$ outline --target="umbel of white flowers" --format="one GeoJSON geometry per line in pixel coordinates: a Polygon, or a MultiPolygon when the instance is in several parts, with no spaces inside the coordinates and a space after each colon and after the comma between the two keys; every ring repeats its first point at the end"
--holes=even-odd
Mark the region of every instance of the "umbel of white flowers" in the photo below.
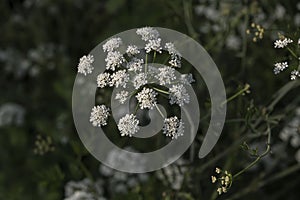
{"type": "MultiPolygon", "coordinates": [[[[290,46],[289,45],[294,42],[293,40],[284,36],[280,34],[279,35],[279,39],[277,39],[274,43],[274,48],[277,49],[283,49],[287,48],[289,53],[290,53],[292,58],[296,58],[298,60],[300,60],[300,59],[299,55],[296,55],[296,52],[292,50],[290,46]]],[[[273,65],[275,66],[273,70],[273,71],[275,75],[277,75],[282,72],[289,68],[289,65],[287,61],[283,61],[285,62],[278,62],[273,65]]],[[[300,78],[300,73],[297,65],[296,68],[291,71],[290,74],[290,78],[291,80],[295,80],[298,78],[300,78]]],[[[298,49],[300,46],[300,37],[298,40],[298,49]]]]}
{"type": "MultiPolygon", "coordinates": [[[[137,47],[135,44],[131,44],[126,47],[126,56],[121,53],[118,49],[123,45],[122,39],[118,37],[111,38],[104,43],[103,47],[103,52],[107,54],[105,60],[106,64],[106,70],[97,76],[96,84],[100,88],[110,87],[123,88],[123,90],[119,91],[114,98],[122,105],[131,98],[136,98],[138,109],[157,109],[161,115],[164,122],[162,133],[173,139],[183,136],[184,130],[184,123],[176,115],[168,118],[164,116],[157,105],[157,98],[160,94],[164,97],[167,95],[170,104],[176,104],[181,107],[190,102],[190,96],[185,86],[194,82],[192,74],[182,74],[178,77],[175,73],[175,68],[181,68],[181,55],[177,50],[175,46],[172,42],[166,42],[163,47],[163,42],[158,31],[151,27],[138,28],[136,32],[137,37],[141,37],[141,40],[145,41],[145,46],[141,48],[137,47]],[[144,54],[140,52],[145,52],[147,56],[153,52],[153,56],[167,52],[169,55],[169,66],[159,67],[154,67],[147,63],[147,57],[141,58],[144,54]],[[153,83],[163,86],[168,86],[168,90],[161,89],[154,86],[153,83]],[[127,91],[129,85],[136,90],[132,92],[127,91]]],[[[139,131],[139,121],[134,113],[126,113],[118,122],[117,126],[121,136],[127,136],[131,137],[139,131]]],[[[98,127],[107,125],[107,120],[110,115],[110,110],[105,104],[93,106],[90,117],[90,121],[93,126],[98,127]]],[[[78,73],[85,75],[91,74],[94,68],[93,64],[94,60],[93,54],[81,57],[78,66],[78,73]]],[[[279,72],[284,69],[278,68],[279,72]]]]}

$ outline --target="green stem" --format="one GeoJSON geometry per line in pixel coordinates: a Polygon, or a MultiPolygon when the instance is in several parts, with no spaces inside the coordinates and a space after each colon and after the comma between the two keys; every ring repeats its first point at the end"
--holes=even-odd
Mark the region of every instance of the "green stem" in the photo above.
{"type": "Polygon", "coordinates": [[[165,117],[163,113],[161,111],[157,105],[158,104],[155,104],[156,108],[160,114],[163,119],[165,119],[165,117]]]}
{"type": "Polygon", "coordinates": [[[289,47],[287,47],[288,51],[297,59],[298,59],[298,56],[294,53],[296,52],[292,51],[289,47]]]}
{"type": "Polygon", "coordinates": [[[269,124],[268,125],[267,131],[268,137],[267,142],[267,146],[266,150],[251,163],[246,167],[234,175],[233,174],[233,178],[235,178],[242,174],[252,167],[256,164],[271,151],[271,144],[270,146],[271,138],[271,130],[269,124]]]}
{"type": "Polygon", "coordinates": [[[147,72],[147,68],[148,60],[148,54],[146,52],[145,61],[145,74],[147,72]]]}
{"type": "Polygon", "coordinates": [[[223,105],[227,103],[234,99],[248,90],[249,90],[250,86],[249,84],[246,84],[244,88],[241,90],[237,92],[237,93],[230,97],[225,101],[220,105],[223,105]]]}
{"type": "Polygon", "coordinates": [[[153,62],[154,64],[156,57],[156,51],[154,51],[153,58],[152,64],[153,62]]]}
{"type": "Polygon", "coordinates": [[[169,95],[170,93],[166,91],[159,89],[155,87],[153,87],[153,89],[161,93],[169,95]]]}

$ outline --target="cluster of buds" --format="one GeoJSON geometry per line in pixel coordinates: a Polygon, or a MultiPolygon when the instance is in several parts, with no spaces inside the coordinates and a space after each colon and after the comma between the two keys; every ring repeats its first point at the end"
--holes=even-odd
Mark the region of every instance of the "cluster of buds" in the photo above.
{"type": "Polygon", "coordinates": [[[255,42],[259,41],[257,40],[259,39],[263,39],[264,33],[264,28],[262,26],[255,23],[251,23],[251,29],[247,29],[246,32],[249,36],[250,34],[253,35],[252,41],[255,42]]]}
{"type": "Polygon", "coordinates": [[[33,149],[34,154],[41,155],[43,155],[49,152],[53,152],[55,150],[55,146],[54,148],[52,140],[50,136],[44,137],[40,135],[37,135],[35,142],[35,146],[34,151],[33,149]]]}
{"type": "Polygon", "coordinates": [[[216,171],[217,176],[211,176],[211,179],[212,183],[218,183],[219,185],[217,189],[218,194],[221,195],[222,193],[226,193],[231,186],[232,184],[232,176],[227,170],[223,171],[219,168],[216,168],[215,173],[216,171]]]}

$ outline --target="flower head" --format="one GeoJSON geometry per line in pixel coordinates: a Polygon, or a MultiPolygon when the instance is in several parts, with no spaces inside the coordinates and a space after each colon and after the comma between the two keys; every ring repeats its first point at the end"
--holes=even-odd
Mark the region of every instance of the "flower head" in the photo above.
{"type": "Polygon", "coordinates": [[[123,56],[120,52],[116,51],[110,51],[107,56],[105,60],[106,64],[106,69],[110,70],[115,71],[116,67],[119,67],[123,62],[124,64],[125,60],[123,56]]]}
{"type": "Polygon", "coordinates": [[[155,77],[159,80],[161,86],[162,85],[171,84],[172,81],[176,79],[175,74],[175,69],[170,67],[163,67],[158,69],[158,72],[155,77]]]}
{"type": "Polygon", "coordinates": [[[177,116],[173,116],[175,117],[166,118],[164,121],[163,129],[163,133],[172,138],[172,139],[176,139],[180,136],[183,136],[184,130],[184,128],[182,120],[177,118],[177,116]]]}
{"type": "Polygon", "coordinates": [[[120,103],[123,104],[124,104],[124,103],[127,99],[129,94],[128,91],[125,91],[123,90],[116,94],[116,97],[115,98],[117,101],[118,99],[120,103]]]}
{"type": "Polygon", "coordinates": [[[128,71],[133,71],[135,72],[142,71],[144,61],[143,59],[133,58],[132,61],[130,61],[127,65],[128,71]]]}
{"type": "Polygon", "coordinates": [[[137,89],[146,84],[147,84],[147,74],[145,73],[140,73],[136,75],[133,80],[133,84],[135,88],[136,89],[137,89]]]}
{"type": "Polygon", "coordinates": [[[286,37],[279,39],[274,42],[274,48],[283,48],[287,46],[289,44],[293,42],[294,41],[289,38],[284,38],[286,37]]]}
{"type": "Polygon", "coordinates": [[[135,45],[129,45],[127,48],[126,52],[129,56],[133,56],[140,53],[140,52],[137,46],[135,45]]]}
{"type": "Polygon", "coordinates": [[[145,47],[146,53],[148,53],[152,51],[155,51],[159,53],[162,53],[161,40],[160,38],[156,38],[158,39],[150,40],[149,40],[145,47]]]}
{"type": "Polygon", "coordinates": [[[85,75],[86,76],[87,74],[91,74],[94,68],[92,65],[93,61],[94,63],[94,59],[93,55],[86,55],[88,56],[84,56],[80,58],[78,66],[78,73],[81,73],[85,75]]]}
{"type": "Polygon", "coordinates": [[[119,47],[122,43],[122,42],[121,38],[117,37],[119,38],[112,38],[107,41],[103,46],[103,51],[105,52],[109,52],[113,51],[119,47]]]}
{"type": "Polygon", "coordinates": [[[94,127],[98,126],[98,127],[107,125],[107,118],[110,116],[109,109],[104,105],[93,106],[92,111],[90,117],[90,121],[94,127]]]}
{"type": "Polygon", "coordinates": [[[111,80],[109,84],[111,85],[109,86],[116,86],[118,88],[120,86],[124,87],[125,88],[127,83],[129,80],[129,74],[126,73],[126,70],[120,70],[116,72],[111,75],[111,80]]]}
{"type": "Polygon", "coordinates": [[[190,99],[190,97],[188,93],[187,92],[186,88],[181,84],[176,84],[178,85],[173,85],[169,90],[170,96],[169,94],[170,104],[175,104],[175,103],[179,105],[179,106],[183,106],[185,103],[189,103],[190,99]]]}
{"type": "Polygon", "coordinates": [[[110,81],[110,74],[105,72],[103,73],[102,73],[97,76],[97,86],[101,88],[103,88],[108,85],[108,84],[110,81]]]}
{"type": "Polygon", "coordinates": [[[295,79],[300,78],[300,72],[296,70],[294,70],[291,72],[290,79],[293,80],[297,80],[295,79]]]}
{"type": "Polygon", "coordinates": [[[139,128],[138,123],[139,125],[139,120],[135,118],[137,117],[136,116],[132,114],[127,114],[119,120],[118,124],[118,128],[121,134],[121,136],[127,136],[132,137],[137,131],[138,133],[139,128]]]}
{"type": "Polygon", "coordinates": [[[273,69],[274,73],[275,74],[279,74],[279,73],[287,68],[288,68],[288,63],[286,62],[278,62],[280,63],[275,63],[274,67],[275,65],[275,68],[273,69]]]}
{"type": "Polygon", "coordinates": [[[137,94],[136,97],[140,106],[141,110],[142,109],[146,108],[153,109],[156,104],[156,98],[157,94],[153,89],[147,88],[144,87],[142,91],[137,94]]]}
{"type": "Polygon", "coordinates": [[[195,81],[192,74],[190,73],[188,74],[182,74],[180,77],[180,79],[181,83],[186,84],[190,84],[194,82],[195,82],[195,81]]]}
{"type": "Polygon", "coordinates": [[[155,29],[151,27],[145,27],[137,29],[136,33],[142,37],[142,40],[146,41],[156,39],[159,37],[159,32],[155,29]]]}

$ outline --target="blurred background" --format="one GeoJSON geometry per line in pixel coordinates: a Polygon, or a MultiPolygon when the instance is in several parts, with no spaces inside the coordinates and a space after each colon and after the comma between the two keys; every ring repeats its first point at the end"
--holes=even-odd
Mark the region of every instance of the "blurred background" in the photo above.
{"type": "MultiPolygon", "coordinates": [[[[284,72],[277,75],[273,74],[274,63],[284,60],[289,61],[291,67],[298,65],[298,61],[290,57],[290,51],[275,49],[273,44],[280,33],[294,40],[290,50],[299,55],[300,3],[296,0],[281,0],[277,1],[257,0],[128,0],[1,0],[0,5],[1,20],[0,34],[0,199],[12,200],[17,199],[27,200],[38,199],[50,200],[63,199],[103,199],[150,199],[188,199],[258,199],[279,199],[294,200],[299,199],[300,171],[300,108],[299,81],[290,82],[290,73],[284,72]],[[87,152],[79,138],[73,123],[71,101],[73,84],[77,73],[77,66],[80,57],[89,53],[96,45],[115,34],[130,29],[144,26],[164,27],[185,33],[203,45],[218,66],[224,81],[228,98],[227,120],[221,137],[214,149],[205,159],[200,160],[194,152],[199,150],[209,119],[201,120],[198,136],[189,150],[175,163],[162,170],[143,174],[130,174],[114,171],[104,166],[87,152]],[[234,174],[245,168],[265,151],[267,140],[264,132],[269,125],[272,130],[271,151],[254,165],[232,181],[232,185],[225,194],[217,195],[217,185],[211,182],[211,176],[215,174],[215,168],[219,167],[234,174]]],[[[198,88],[198,94],[203,96],[203,111],[209,113],[209,97],[204,89],[198,88]]]]}

